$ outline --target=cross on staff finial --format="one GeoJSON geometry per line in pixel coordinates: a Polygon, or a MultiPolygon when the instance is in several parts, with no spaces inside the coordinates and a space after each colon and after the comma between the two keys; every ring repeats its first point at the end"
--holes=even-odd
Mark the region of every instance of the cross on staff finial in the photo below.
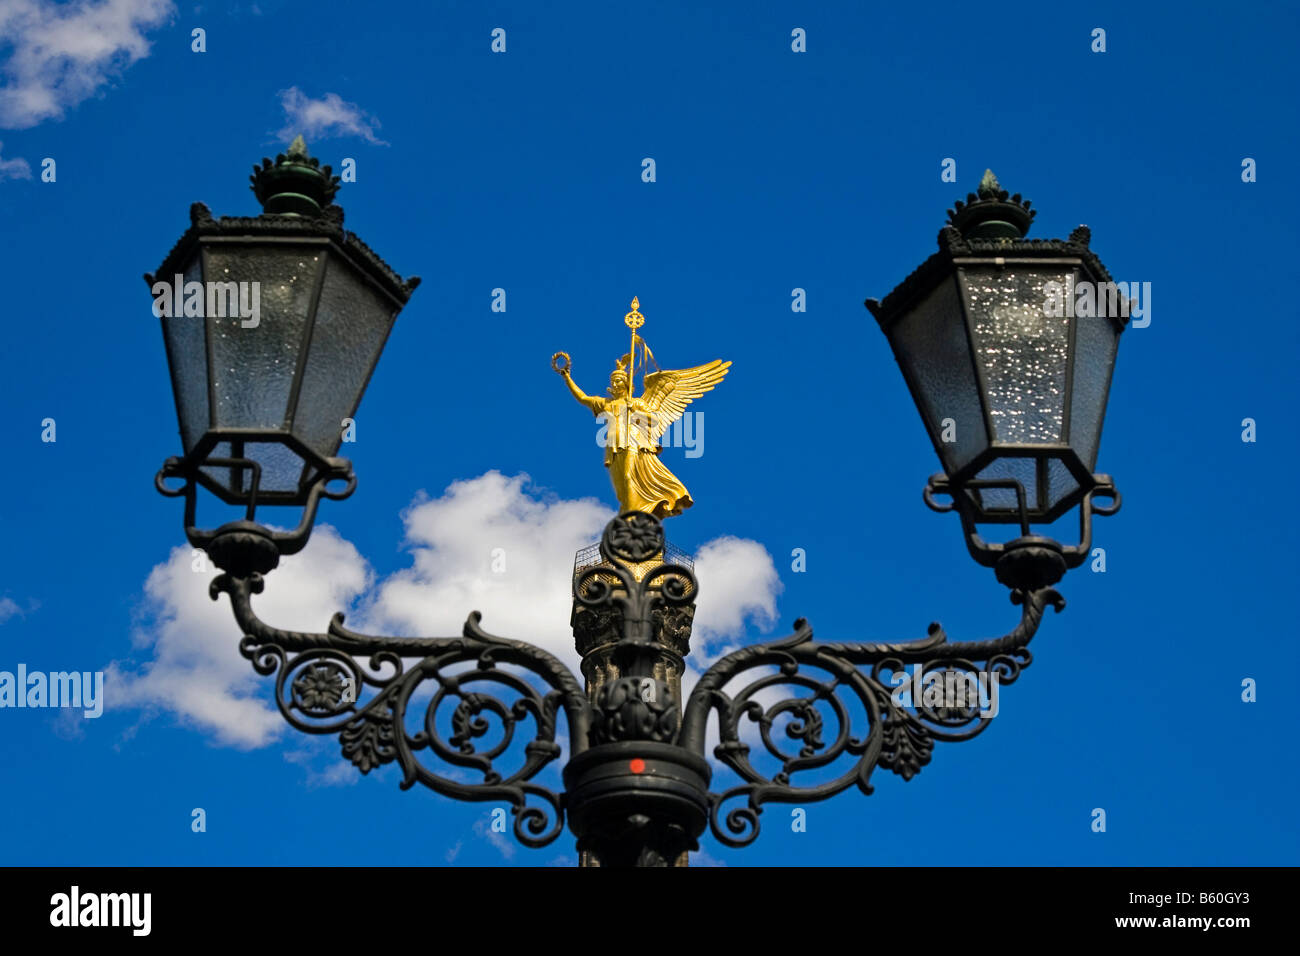
{"type": "Polygon", "coordinates": [[[639,311],[639,300],[635,295],[631,303],[631,311],[625,315],[625,324],[634,331],[644,324],[645,318],[639,311]]]}

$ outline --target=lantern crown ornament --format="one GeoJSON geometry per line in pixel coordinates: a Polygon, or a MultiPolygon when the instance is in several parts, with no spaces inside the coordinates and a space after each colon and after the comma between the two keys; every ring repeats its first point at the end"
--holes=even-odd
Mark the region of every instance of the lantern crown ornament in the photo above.
{"type": "Polygon", "coordinates": [[[250,177],[251,189],[266,213],[288,215],[318,215],[331,204],[341,182],[328,165],[322,166],[318,159],[309,156],[303,136],[297,135],[284,153],[278,154],[274,162],[264,157],[260,166],[254,166],[250,177]]]}
{"type": "MultiPolygon", "coordinates": [[[[319,497],[345,497],[355,484],[349,461],[335,456],[355,423],[355,413],[397,316],[421,280],[401,277],[356,235],[343,229],[343,210],[333,203],[340,179],[308,153],[303,137],[297,136],[285,152],[254,167],[250,186],[264,209],[258,217],[214,217],[202,202],[191,205],[191,224],[155,273],[144,275],[154,297],[153,314],[160,319],[176,404],[184,455],[168,460],[158,478],[159,490],[187,497],[187,530],[193,543],[208,542],[219,532],[201,532],[194,526],[193,496],[200,485],[226,503],[244,506],[250,527],[258,504],[300,506],[313,513],[319,497]],[[179,490],[166,489],[167,478],[184,479],[179,490]]],[[[279,551],[287,554],[304,544],[312,515],[279,551]]]]}
{"type": "Polygon", "coordinates": [[[1025,238],[1036,213],[1019,194],[1009,194],[989,169],[975,192],[954,204],[938,237],[939,250],[881,301],[869,298],[865,303],[885,333],[945,471],[929,480],[924,498],[933,509],[959,511],[972,555],[984,565],[1007,569],[1009,549],[1047,547],[1060,555],[1049,563],[1061,572],[1082,562],[1090,543],[1091,515],[1117,511],[1119,498],[1108,476],[1094,473],[1119,336],[1128,323],[1129,302],[1090,247],[1091,230],[1081,225],[1066,240],[1025,238]],[[1077,506],[1081,508],[1080,544],[1069,548],[1031,533],[1030,525],[1052,523],[1077,506]],[[1021,525],[1021,538],[1005,545],[988,542],[975,529],[982,523],[1021,525]],[[951,497],[950,505],[937,505],[935,495],[951,497]],[[1094,503],[1094,496],[1111,500],[1107,506],[1094,503]]]}
{"type": "Polygon", "coordinates": [[[1030,201],[1022,201],[1020,194],[1009,195],[1000,186],[992,170],[986,170],[976,193],[968,193],[965,203],[958,200],[948,212],[949,223],[967,238],[1023,238],[1028,232],[1037,211],[1030,210],[1030,201]]]}

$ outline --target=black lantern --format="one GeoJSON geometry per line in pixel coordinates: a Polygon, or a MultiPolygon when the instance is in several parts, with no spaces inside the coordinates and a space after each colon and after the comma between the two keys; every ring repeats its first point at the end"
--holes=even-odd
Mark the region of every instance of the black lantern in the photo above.
{"type": "MultiPolygon", "coordinates": [[[[1032,523],[1050,523],[1096,493],[1116,497],[1107,476],[1093,474],[1118,340],[1128,320],[1128,302],[1089,246],[1090,230],[1081,225],[1065,240],[1025,240],[1034,213],[1018,194],[1009,197],[988,170],[975,194],[956,204],[939,236],[939,250],[881,302],[865,302],[885,332],[945,470],[927,487],[927,502],[935,492],[951,495],[971,534],[975,523],[1019,523],[1026,536],[1032,523]]],[[[995,564],[998,551],[975,536],[971,549],[984,564],[995,564]]]]}
{"type": "Polygon", "coordinates": [[[168,463],[168,475],[187,473],[227,503],[247,505],[250,521],[257,503],[306,505],[321,481],[352,477],[347,461],[334,458],[398,314],[420,279],[403,280],[354,234],[343,230],[343,211],[332,202],[340,180],[308,154],[301,136],[285,152],[253,169],[252,189],[265,210],[259,217],[213,217],[201,202],[191,206],[191,225],[154,275],[146,275],[162,324],[185,456],[168,463]]]}

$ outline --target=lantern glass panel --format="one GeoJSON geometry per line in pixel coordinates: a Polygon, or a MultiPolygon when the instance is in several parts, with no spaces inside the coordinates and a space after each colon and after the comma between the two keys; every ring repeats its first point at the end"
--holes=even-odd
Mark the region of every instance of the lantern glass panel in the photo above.
{"type": "Polygon", "coordinates": [[[1047,459],[1047,483],[1044,489],[1044,497],[1046,508],[1050,509],[1067,497],[1077,491],[1079,487],[1078,481],[1063,461],[1057,458],[1047,459]]]}
{"type": "MultiPolygon", "coordinates": [[[[208,371],[204,319],[173,315],[161,317],[161,321],[172,379],[183,446],[186,453],[190,452],[209,426],[208,371]]],[[[202,278],[199,255],[195,254],[183,273],[183,283],[200,282],[202,278]]],[[[165,296],[168,311],[174,311],[174,297],[169,290],[175,276],[157,276],[157,282],[167,282],[169,288],[155,297],[155,303],[165,296]]]]}
{"type": "MultiPolygon", "coordinates": [[[[1078,480],[1060,456],[1041,459],[1034,457],[1000,457],[982,469],[976,477],[981,480],[1016,480],[1025,490],[1026,518],[1042,519],[1068,497],[1077,493],[1080,487],[1078,480]]],[[[971,492],[975,505],[990,518],[995,511],[1001,519],[1014,520],[1019,518],[1019,508],[1015,488],[973,488],[971,492]]]]}
{"type": "Polygon", "coordinates": [[[294,434],[324,457],[334,456],[341,441],[343,419],[353,415],[396,316],[397,306],[337,255],[331,253],[324,279],[293,423],[294,434]]]}
{"type": "MultiPolygon", "coordinates": [[[[289,447],[275,442],[249,442],[244,445],[244,455],[255,460],[261,465],[259,493],[280,492],[292,492],[297,489],[303,473],[304,463],[303,459],[289,447]]],[[[246,473],[244,480],[246,484],[251,481],[251,473],[246,473]]]]}
{"type": "Polygon", "coordinates": [[[996,442],[1007,444],[1055,444],[1063,442],[1067,371],[1070,341],[1070,320],[1064,315],[1049,315],[1047,282],[1058,282],[1064,289],[1070,275],[1064,271],[1026,270],[1013,268],[973,267],[963,270],[976,358],[982,371],[986,400],[996,442]]]}
{"type": "Polygon", "coordinates": [[[211,291],[217,283],[223,284],[212,296],[217,307],[208,311],[216,426],[250,429],[285,427],[292,387],[310,316],[311,299],[318,270],[323,267],[325,253],[321,246],[269,244],[208,247],[205,256],[205,278],[211,291]],[[257,324],[248,328],[240,317],[240,299],[250,305],[255,294],[261,303],[257,324]],[[232,292],[236,307],[228,308],[232,292]]]}
{"type": "MultiPolygon", "coordinates": [[[[1015,457],[997,458],[976,475],[977,480],[1016,480],[1023,486],[1027,510],[1032,511],[1036,508],[1038,491],[1037,472],[1037,462],[1034,458],[1015,457]]],[[[984,511],[1003,511],[1019,515],[1018,497],[1015,489],[1008,487],[971,489],[977,503],[984,511]]]]}
{"type": "MultiPolygon", "coordinates": [[[[246,484],[247,478],[240,481],[237,470],[222,466],[207,465],[202,468],[202,472],[219,485],[232,491],[238,491],[242,484],[246,484]]],[[[228,458],[232,455],[230,442],[218,442],[208,454],[206,458],[228,458]]]]}
{"type": "Polygon", "coordinates": [[[901,366],[908,375],[913,395],[947,472],[952,474],[968,463],[987,447],[988,440],[957,283],[950,277],[933,290],[909,312],[898,320],[890,331],[891,343],[901,366]],[[944,441],[945,419],[952,419],[951,442],[944,441]]]}
{"type": "MultiPolygon", "coordinates": [[[[207,458],[242,458],[257,462],[260,466],[259,494],[276,493],[292,493],[297,491],[304,467],[304,460],[289,447],[277,441],[256,442],[252,441],[233,442],[221,441],[208,453],[207,458]]],[[[209,478],[237,497],[245,495],[252,491],[253,469],[224,466],[206,465],[201,469],[209,478]]]]}
{"type": "Polygon", "coordinates": [[[1111,319],[1104,316],[1075,317],[1076,335],[1069,430],[1069,442],[1086,468],[1091,472],[1095,469],[1104,414],[1116,352],[1119,333],[1111,319]]]}

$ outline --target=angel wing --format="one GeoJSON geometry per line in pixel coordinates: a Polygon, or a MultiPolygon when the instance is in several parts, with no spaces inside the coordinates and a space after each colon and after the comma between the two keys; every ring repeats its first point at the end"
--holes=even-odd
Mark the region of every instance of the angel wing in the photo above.
{"type": "Polygon", "coordinates": [[[715,387],[725,377],[730,366],[730,361],[715,360],[707,364],[684,370],[662,370],[646,375],[644,379],[645,389],[642,398],[653,415],[650,434],[657,445],[665,430],[681,417],[689,403],[715,387]]]}

